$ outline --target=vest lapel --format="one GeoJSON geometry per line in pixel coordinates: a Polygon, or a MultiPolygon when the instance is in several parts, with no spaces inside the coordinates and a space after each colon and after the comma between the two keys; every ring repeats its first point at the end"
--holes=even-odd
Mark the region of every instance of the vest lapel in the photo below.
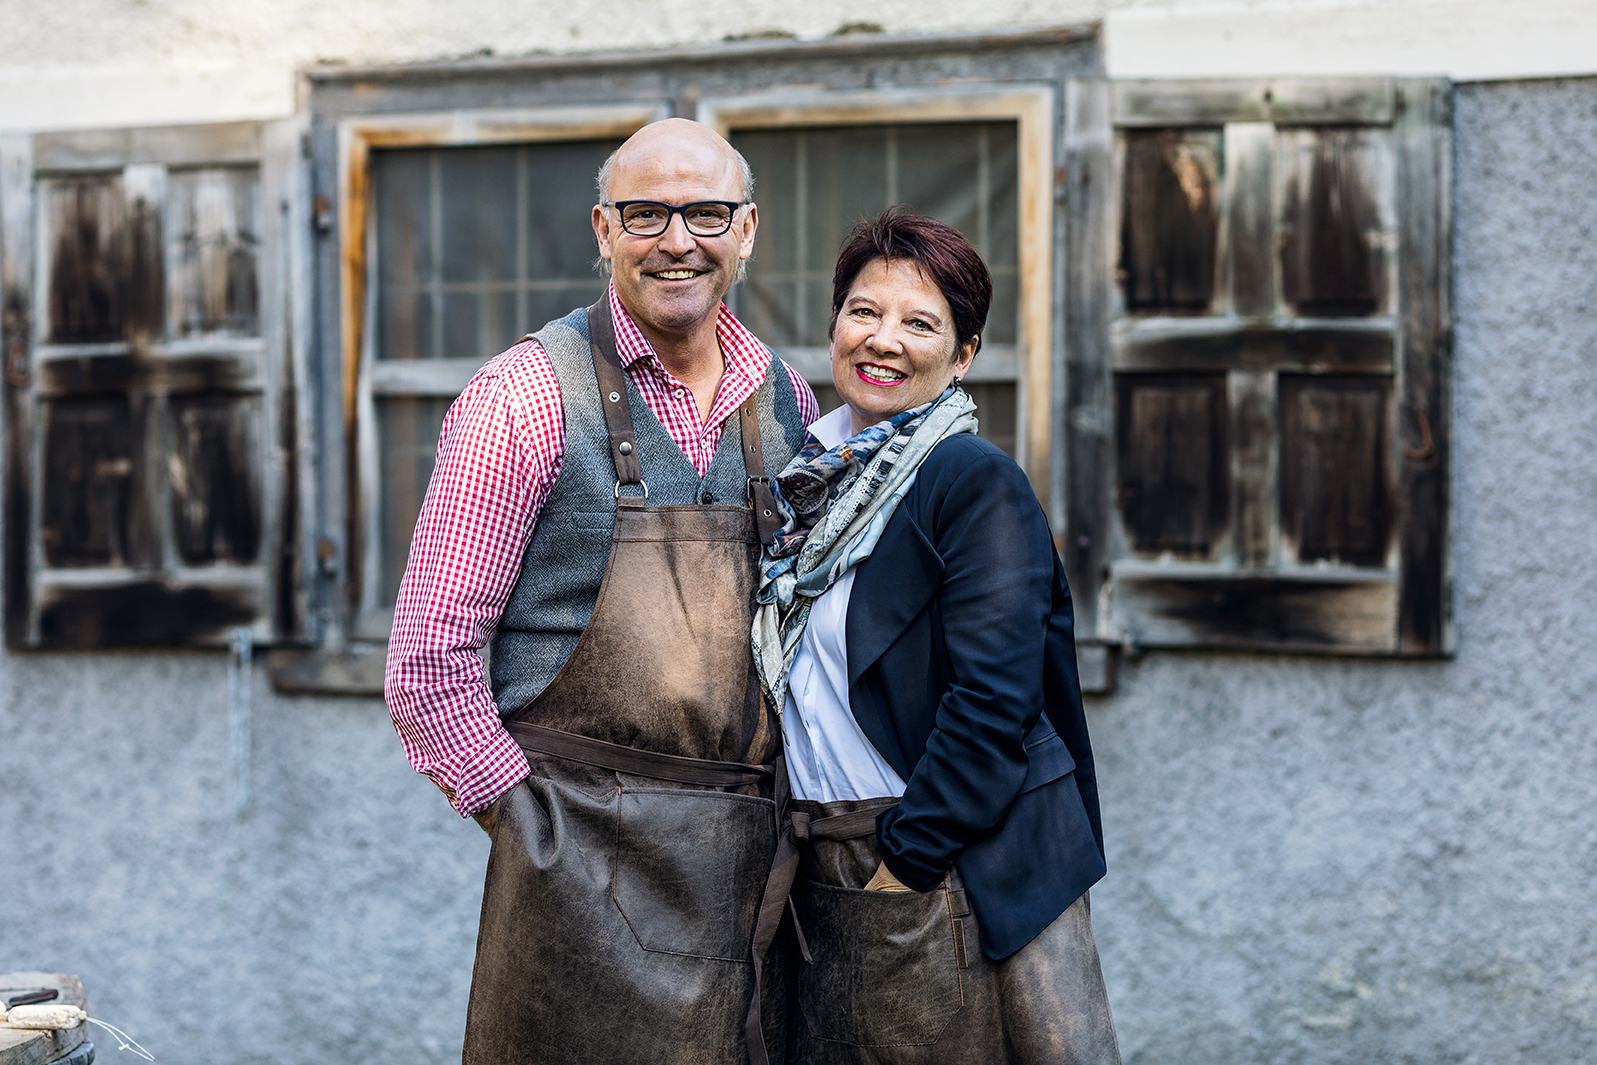
{"type": "Polygon", "coordinates": [[[851,689],[860,676],[881,657],[917,616],[941,584],[945,566],[917,523],[903,507],[889,522],[871,556],[859,566],[850,598],[846,629],[849,685],[851,689]]]}

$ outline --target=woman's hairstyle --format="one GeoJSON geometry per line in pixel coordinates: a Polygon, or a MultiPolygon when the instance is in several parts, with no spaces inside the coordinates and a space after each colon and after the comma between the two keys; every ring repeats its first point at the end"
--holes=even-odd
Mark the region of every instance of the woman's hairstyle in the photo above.
{"type": "Polygon", "coordinates": [[[975,340],[978,348],[992,299],[991,275],[978,252],[958,230],[938,220],[895,205],[874,220],[862,220],[850,231],[841,249],[834,272],[830,335],[835,329],[836,320],[852,286],[862,270],[876,259],[905,260],[916,263],[941,291],[953,314],[957,345],[975,340]]]}

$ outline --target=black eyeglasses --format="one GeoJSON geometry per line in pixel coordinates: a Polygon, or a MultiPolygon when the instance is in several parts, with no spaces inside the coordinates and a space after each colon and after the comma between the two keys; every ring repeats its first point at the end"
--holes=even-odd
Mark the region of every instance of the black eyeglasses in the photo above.
{"type": "Polygon", "coordinates": [[[707,200],[678,205],[646,200],[605,202],[602,207],[615,207],[619,212],[623,230],[631,235],[647,237],[658,236],[666,231],[674,214],[680,214],[690,234],[702,237],[720,236],[729,230],[735,213],[746,203],[707,200]]]}

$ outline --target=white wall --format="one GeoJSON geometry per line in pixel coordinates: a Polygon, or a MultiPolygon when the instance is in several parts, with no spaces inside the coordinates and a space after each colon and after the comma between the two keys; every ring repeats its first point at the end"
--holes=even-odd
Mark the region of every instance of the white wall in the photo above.
{"type": "Polygon", "coordinates": [[[1107,68],[1113,76],[1218,76],[1260,74],[1447,74],[1463,80],[1597,73],[1597,4],[1590,0],[1234,0],[879,0],[864,8],[851,0],[813,0],[799,5],[771,0],[519,0],[344,0],[335,4],[306,0],[10,0],[0,11],[0,128],[76,128],[274,117],[294,111],[294,70],[319,61],[390,61],[468,55],[490,48],[495,55],[708,44],[727,37],[777,32],[818,39],[865,18],[897,34],[1103,21],[1107,68]]]}

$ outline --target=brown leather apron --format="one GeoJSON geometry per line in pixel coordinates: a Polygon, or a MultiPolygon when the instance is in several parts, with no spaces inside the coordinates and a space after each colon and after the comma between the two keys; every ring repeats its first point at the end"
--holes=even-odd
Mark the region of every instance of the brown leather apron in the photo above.
{"type": "Polygon", "coordinates": [[[879,865],[876,817],[899,800],[886,798],[819,803],[800,799],[792,804],[791,831],[801,859],[792,893],[805,942],[805,959],[794,981],[795,1010],[789,1021],[788,1065],[1119,1065],[1120,1057],[1091,927],[1088,897],[1084,894],[1021,951],[996,962],[980,950],[978,929],[956,869],[931,891],[894,893],[862,890],[879,865]]]}
{"type": "MultiPolygon", "coordinates": [[[[765,1046],[749,1047],[745,1029],[759,1030],[755,941],[755,927],[775,845],[779,736],[752,667],[749,639],[760,536],[773,519],[752,398],[739,413],[752,506],[649,506],[607,300],[589,310],[590,336],[615,467],[617,512],[609,559],[590,622],[560,672],[535,699],[506,717],[505,725],[526,752],[532,774],[496,804],[463,1059],[467,1065],[534,1063],[733,1065],[765,1058],[765,1046]]],[[[766,1041],[781,1056],[784,987],[767,987],[766,1041]]]]}

